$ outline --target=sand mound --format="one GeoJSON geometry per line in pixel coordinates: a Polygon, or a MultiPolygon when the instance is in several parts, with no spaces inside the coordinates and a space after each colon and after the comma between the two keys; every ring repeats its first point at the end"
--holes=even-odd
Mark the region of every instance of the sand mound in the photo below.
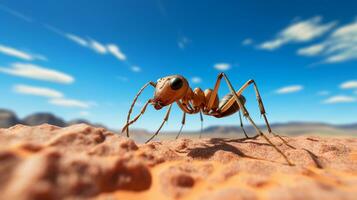
{"type": "Polygon", "coordinates": [[[293,167],[288,166],[280,155],[261,138],[247,140],[214,138],[210,139],[194,140],[183,139],[138,145],[131,140],[114,134],[103,129],[81,124],[63,128],[47,125],[32,127],[18,125],[8,129],[0,129],[0,199],[86,199],[90,198],[109,199],[224,199],[342,199],[355,199],[357,191],[357,139],[349,138],[325,138],[306,136],[285,138],[291,147],[284,144],[278,138],[269,137],[297,165],[293,167]]]}

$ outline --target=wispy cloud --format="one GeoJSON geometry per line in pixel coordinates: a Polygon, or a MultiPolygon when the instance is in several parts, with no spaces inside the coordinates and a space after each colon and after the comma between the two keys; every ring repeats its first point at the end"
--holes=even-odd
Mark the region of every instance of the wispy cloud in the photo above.
{"type": "Polygon", "coordinates": [[[218,63],[214,65],[214,68],[220,71],[226,71],[230,69],[231,67],[232,66],[228,63],[218,63]]]}
{"type": "Polygon", "coordinates": [[[193,83],[197,84],[202,82],[202,79],[199,77],[192,77],[191,79],[192,83],[193,83]]]}
{"type": "Polygon", "coordinates": [[[191,40],[189,38],[185,37],[181,37],[179,38],[177,43],[179,48],[181,49],[185,49],[191,42],[191,40]]]}
{"type": "Polygon", "coordinates": [[[243,40],[242,43],[243,46],[247,46],[253,44],[253,40],[251,38],[247,38],[243,40]]]}
{"type": "Polygon", "coordinates": [[[132,66],[131,69],[133,72],[140,72],[143,70],[138,66],[132,66]]]}
{"type": "Polygon", "coordinates": [[[356,89],[357,87],[357,80],[351,80],[349,81],[343,82],[340,86],[341,89],[356,89]]]}
{"type": "Polygon", "coordinates": [[[88,45],[88,41],[76,35],[70,33],[66,33],[65,36],[70,40],[82,46],[87,47],[88,45]]]}
{"type": "Polygon", "coordinates": [[[326,58],[321,63],[338,63],[346,61],[351,60],[357,59],[357,21],[340,27],[333,32],[326,40],[321,43],[306,47],[298,50],[298,54],[308,56],[312,56],[321,55],[326,58]]]}
{"type": "Polygon", "coordinates": [[[332,22],[323,24],[321,22],[323,17],[317,16],[303,21],[299,21],[292,24],[278,33],[274,40],[267,41],[259,45],[259,48],[267,50],[274,50],[280,47],[285,44],[291,43],[306,42],[316,38],[322,35],[328,31],[336,25],[336,22],[332,22]]]}
{"type": "Polygon", "coordinates": [[[23,77],[40,80],[54,82],[58,83],[67,84],[73,83],[75,79],[71,76],[62,72],[56,70],[50,69],[37,65],[26,63],[14,63],[10,65],[12,66],[11,67],[5,68],[4,67],[0,67],[0,71],[1,73],[10,74],[10,75],[23,77]]]}
{"type": "MultiPolygon", "coordinates": [[[[117,59],[121,61],[126,61],[125,63],[130,66],[129,62],[127,61],[127,57],[118,45],[112,43],[108,44],[105,44],[97,40],[93,39],[89,37],[84,38],[84,37],[71,33],[67,33],[57,28],[47,24],[44,24],[44,27],[53,32],[79,45],[88,49],[90,49],[99,54],[103,55],[107,55],[109,54],[113,56],[117,59]]],[[[138,72],[142,70],[138,67],[131,67],[131,71],[138,72]]]]}
{"type": "Polygon", "coordinates": [[[21,94],[32,95],[45,97],[52,98],[61,98],[64,96],[61,92],[49,88],[33,86],[25,85],[18,84],[20,85],[15,85],[13,89],[14,91],[15,92],[21,94]]]}
{"type": "Polygon", "coordinates": [[[13,16],[23,20],[27,22],[32,22],[33,20],[32,18],[21,13],[17,11],[5,6],[0,4],[0,10],[5,12],[13,16]]]}
{"type": "Polygon", "coordinates": [[[95,40],[91,39],[89,42],[89,44],[90,48],[94,50],[96,52],[100,54],[105,54],[107,53],[107,49],[106,46],[95,40]]]}
{"type": "Polygon", "coordinates": [[[14,57],[28,61],[36,60],[47,60],[47,58],[45,56],[41,55],[31,54],[27,52],[20,50],[19,50],[15,48],[3,45],[0,44],[0,53],[10,56],[14,57]]]}
{"type": "Polygon", "coordinates": [[[290,85],[292,86],[287,86],[280,88],[275,91],[275,93],[280,94],[285,94],[298,92],[302,90],[303,90],[303,86],[299,85],[290,85]]]}
{"type": "Polygon", "coordinates": [[[57,106],[68,107],[86,108],[90,108],[91,107],[91,103],[87,102],[84,102],[79,100],[63,98],[54,98],[49,100],[49,103],[57,106]]]}
{"type": "Polygon", "coordinates": [[[49,25],[45,24],[45,27],[50,30],[58,34],[83,47],[88,48],[99,54],[104,55],[109,53],[110,54],[116,58],[121,61],[123,61],[127,60],[127,57],[123,52],[118,45],[114,44],[110,44],[106,45],[99,41],[91,38],[87,39],[85,39],[85,38],[72,33],[66,33],[63,31],[49,25]]]}
{"type": "Polygon", "coordinates": [[[337,96],[333,96],[323,101],[323,103],[328,104],[345,103],[349,103],[354,102],[357,100],[354,97],[341,95],[335,95],[337,96]]]}
{"type": "MultiPolygon", "coordinates": [[[[97,104],[93,102],[87,102],[74,99],[66,98],[64,94],[61,92],[50,88],[34,86],[20,84],[13,86],[13,91],[16,93],[28,95],[47,97],[50,104],[63,107],[69,107],[76,108],[87,109],[97,104]]],[[[88,112],[86,111],[81,111],[84,112],[88,112]]]]}
{"type": "Polygon", "coordinates": [[[316,44],[318,45],[314,45],[307,47],[299,49],[297,52],[298,55],[310,56],[314,56],[317,55],[323,51],[325,47],[321,44],[316,44]]]}
{"type": "Polygon", "coordinates": [[[120,49],[117,45],[113,44],[109,44],[108,46],[107,44],[107,48],[110,53],[118,59],[122,61],[126,60],[126,56],[120,49]]]}

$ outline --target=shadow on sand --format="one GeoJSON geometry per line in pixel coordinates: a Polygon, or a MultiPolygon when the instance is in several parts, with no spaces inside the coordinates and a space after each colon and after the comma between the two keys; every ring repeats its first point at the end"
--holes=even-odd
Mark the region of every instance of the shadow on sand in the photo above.
{"type": "MultiPolygon", "coordinates": [[[[232,139],[224,138],[211,138],[204,144],[200,147],[190,148],[187,149],[187,156],[196,159],[208,159],[212,157],[217,151],[223,151],[230,152],[241,157],[246,158],[257,160],[265,161],[287,165],[287,163],[284,163],[266,159],[248,155],[244,153],[235,146],[228,143],[249,143],[254,144],[260,146],[271,146],[270,144],[258,141],[253,141],[259,137],[257,136],[249,138],[232,139]]],[[[318,156],[309,150],[304,148],[303,151],[307,152],[317,168],[324,168],[320,162],[318,156]]],[[[284,144],[291,148],[296,150],[296,148],[284,142],[284,144]]]]}

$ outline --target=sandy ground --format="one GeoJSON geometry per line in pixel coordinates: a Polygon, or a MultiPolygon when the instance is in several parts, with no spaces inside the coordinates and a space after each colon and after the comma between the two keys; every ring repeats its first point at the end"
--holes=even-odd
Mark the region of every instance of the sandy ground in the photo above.
{"type": "Polygon", "coordinates": [[[285,145],[279,138],[269,137],[288,157],[296,166],[289,166],[280,154],[275,150],[262,138],[244,140],[216,138],[168,140],[137,145],[134,141],[114,134],[103,129],[82,124],[64,128],[60,128],[48,125],[29,127],[20,125],[7,129],[0,129],[0,199],[126,199],[225,199],[283,199],[356,199],[357,191],[357,138],[338,138],[313,136],[283,137],[289,144],[285,145]]]}

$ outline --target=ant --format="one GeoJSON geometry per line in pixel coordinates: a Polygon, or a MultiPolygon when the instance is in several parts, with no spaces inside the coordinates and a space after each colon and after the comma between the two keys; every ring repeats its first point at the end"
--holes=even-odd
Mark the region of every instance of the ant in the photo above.
{"type": "Polygon", "coordinates": [[[176,138],[179,136],[185,123],[186,114],[193,114],[200,113],[201,121],[201,130],[203,118],[202,114],[219,118],[225,117],[233,114],[239,111],[240,125],[247,139],[249,138],[244,129],[241,114],[242,111],[244,117],[252,124],[259,136],[263,137],[273,148],[281,154],[289,165],[293,165],[286,156],[259,128],[250,116],[248,111],[245,106],[246,100],[242,93],[248,86],[253,85],[261,115],[263,116],[268,132],[276,137],[279,137],[286,145],[286,142],[278,135],[272,132],[258,88],[254,80],[248,80],[237,92],[233,87],[230,81],[225,73],[220,73],[215,84],[214,89],[207,89],[203,92],[200,88],[191,89],[187,80],[182,75],[174,75],[168,76],[158,79],[156,83],[151,81],[145,84],[139,91],[135,97],[128,113],[127,122],[122,129],[122,132],[126,131],[127,137],[129,137],[129,126],[138,120],[144,113],[148,105],[151,104],[157,111],[164,107],[168,106],[166,114],[159,128],[152,137],[147,140],[146,143],[152,140],[159,132],[169,117],[172,105],[176,102],[176,103],[183,112],[182,124],[179,132],[176,138]],[[155,87],[154,98],[147,101],[142,108],[140,113],[132,120],[130,122],[130,116],[134,106],[138,98],[145,88],[150,85],[155,87]],[[223,77],[229,87],[230,93],[219,100],[217,93],[222,79],[223,77]]]}

